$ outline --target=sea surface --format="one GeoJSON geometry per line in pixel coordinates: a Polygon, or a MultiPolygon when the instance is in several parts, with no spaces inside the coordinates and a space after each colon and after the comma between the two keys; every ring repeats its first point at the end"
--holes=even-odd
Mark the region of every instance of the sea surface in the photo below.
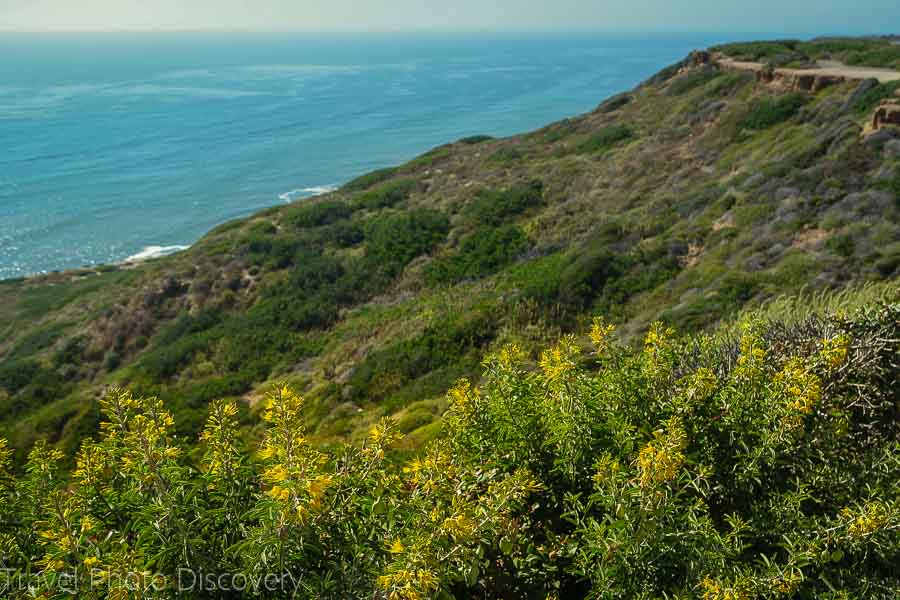
{"type": "Polygon", "coordinates": [[[736,35],[692,34],[355,34],[0,34],[0,279],[161,254],[189,246],[213,226],[266,207],[314,195],[371,170],[403,162],[439,144],[474,134],[502,136],[534,129],[561,118],[588,111],[608,96],[627,89],[695,49],[736,35]]]}

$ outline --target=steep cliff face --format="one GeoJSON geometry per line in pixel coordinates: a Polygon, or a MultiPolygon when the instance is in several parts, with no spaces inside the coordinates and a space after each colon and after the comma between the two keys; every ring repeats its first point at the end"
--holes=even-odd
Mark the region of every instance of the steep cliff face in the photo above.
{"type": "Polygon", "coordinates": [[[245,425],[254,423],[260,395],[272,381],[289,380],[307,395],[313,435],[323,441],[360,435],[382,414],[397,415],[411,445],[428,438],[446,405],[442,393],[460,376],[477,376],[483,354],[509,341],[528,351],[563,332],[580,330],[589,315],[605,314],[626,338],[638,338],[654,318],[686,331],[700,330],[768,298],[803,288],[829,290],[864,281],[895,282],[900,270],[900,174],[896,141],[887,133],[871,144],[859,134],[878,116],[880,126],[897,118],[893,110],[876,108],[897,89],[893,83],[779,75],[779,70],[743,69],[704,50],[663,71],[635,89],[604,101],[595,111],[506,139],[475,136],[436,148],[406,164],[367,175],[326,196],[264,211],[250,218],[218,227],[188,252],[130,268],[106,267],[0,283],[0,429],[21,449],[45,434],[68,451],[97,428],[96,396],[111,384],[167,397],[184,435],[196,433],[211,398],[240,397],[245,425]]]}

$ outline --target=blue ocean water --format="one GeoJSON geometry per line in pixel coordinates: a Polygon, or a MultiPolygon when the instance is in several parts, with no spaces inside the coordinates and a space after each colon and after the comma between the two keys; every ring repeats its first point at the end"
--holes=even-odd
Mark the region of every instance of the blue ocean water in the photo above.
{"type": "Polygon", "coordinates": [[[524,131],[591,109],[607,96],[629,88],[694,49],[718,41],[714,35],[508,34],[387,35],[181,34],[0,34],[0,279],[120,260],[136,255],[190,245],[216,224],[289,200],[307,196],[373,169],[403,162],[438,144],[474,134],[506,135],[524,131]]]}

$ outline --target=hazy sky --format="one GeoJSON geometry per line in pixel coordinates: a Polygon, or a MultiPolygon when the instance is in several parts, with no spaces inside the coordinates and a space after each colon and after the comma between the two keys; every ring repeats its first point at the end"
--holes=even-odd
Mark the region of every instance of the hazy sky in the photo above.
{"type": "Polygon", "coordinates": [[[133,30],[262,29],[526,29],[595,28],[657,29],[670,27],[719,30],[842,33],[879,32],[900,34],[900,2],[895,0],[0,0],[0,30],[133,30]]]}

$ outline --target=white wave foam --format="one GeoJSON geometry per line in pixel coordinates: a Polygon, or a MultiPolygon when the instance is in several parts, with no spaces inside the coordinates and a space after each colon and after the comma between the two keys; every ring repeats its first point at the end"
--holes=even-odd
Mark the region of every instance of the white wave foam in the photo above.
{"type": "Polygon", "coordinates": [[[190,248],[186,245],[174,245],[170,246],[147,246],[137,253],[125,259],[123,262],[127,263],[144,261],[172,254],[190,248]]]}
{"type": "Polygon", "coordinates": [[[176,96],[221,99],[232,99],[267,96],[271,94],[264,92],[195,86],[175,86],[152,84],[138,84],[116,89],[112,93],[116,95],[135,96],[176,96]]]}
{"type": "Polygon", "coordinates": [[[330,185],[325,185],[323,186],[316,186],[292,190],[278,195],[278,198],[285,202],[291,202],[296,199],[304,197],[309,197],[316,196],[332,192],[336,190],[338,186],[330,185]]]}

